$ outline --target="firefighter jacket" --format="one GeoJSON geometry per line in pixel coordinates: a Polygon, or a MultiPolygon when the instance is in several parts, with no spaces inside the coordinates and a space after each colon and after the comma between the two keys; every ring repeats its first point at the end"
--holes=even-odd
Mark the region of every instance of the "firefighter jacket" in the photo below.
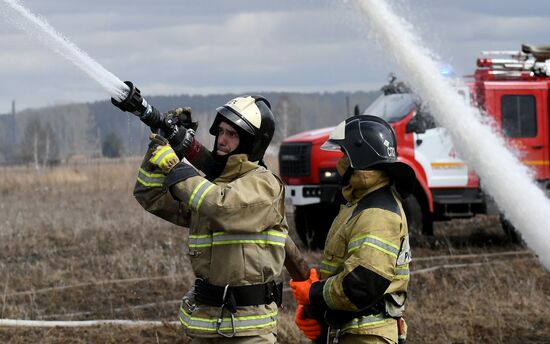
{"type": "Polygon", "coordinates": [[[326,241],[323,258],[320,268],[321,280],[313,284],[310,291],[311,306],[319,313],[325,311],[324,318],[332,329],[339,329],[339,334],[364,334],[380,336],[398,343],[397,320],[403,311],[409,277],[410,247],[409,249],[407,224],[400,199],[384,172],[378,171],[354,171],[349,185],[342,192],[348,203],[342,206],[329,231],[326,241]]]}
{"type": "MultiPolygon", "coordinates": [[[[288,231],[284,207],[284,188],[282,182],[270,171],[254,162],[250,162],[245,154],[230,155],[223,173],[212,182],[200,176],[188,165],[181,163],[164,176],[158,167],[148,162],[152,153],[150,148],[141,165],[134,192],[137,201],[148,211],[170,222],[189,228],[188,247],[191,264],[196,277],[209,284],[222,287],[255,285],[274,281],[281,274],[285,256],[284,247],[288,231]]],[[[238,336],[249,336],[276,332],[278,309],[275,303],[238,307],[233,317],[225,310],[220,324],[216,324],[220,316],[221,308],[199,304],[193,305],[192,291],[190,298],[180,306],[179,319],[188,335],[198,337],[217,337],[217,331],[238,336]]]]}

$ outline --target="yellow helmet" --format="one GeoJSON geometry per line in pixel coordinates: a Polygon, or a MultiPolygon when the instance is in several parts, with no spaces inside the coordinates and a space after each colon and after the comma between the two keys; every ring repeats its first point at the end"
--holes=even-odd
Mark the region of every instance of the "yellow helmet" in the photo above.
{"type": "Polygon", "coordinates": [[[224,105],[217,108],[217,115],[209,131],[213,135],[217,135],[218,126],[221,121],[227,122],[237,129],[240,135],[247,135],[250,139],[251,144],[245,153],[248,154],[250,161],[258,161],[262,159],[265,152],[270,143],[274,133],[275,126],[274,119],[270,104],[263,96],[241,96],[231,100],[224,105]]]}

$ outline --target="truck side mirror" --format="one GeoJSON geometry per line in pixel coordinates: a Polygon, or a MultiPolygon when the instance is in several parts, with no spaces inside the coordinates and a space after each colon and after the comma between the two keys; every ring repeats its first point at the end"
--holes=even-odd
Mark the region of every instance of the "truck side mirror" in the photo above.
{"type": "Polygon", "coordinates": [[[413,117],[411,119],[407,124],[406,127],[406,132],[409,133],[413,132],[414,133],[425,133],[426,131],[426,124],[422,117],[417,114],[413,117]]]}

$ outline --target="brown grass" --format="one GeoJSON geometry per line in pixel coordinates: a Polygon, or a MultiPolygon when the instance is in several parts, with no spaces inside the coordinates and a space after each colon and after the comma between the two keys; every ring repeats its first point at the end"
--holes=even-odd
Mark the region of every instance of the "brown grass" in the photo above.
{"type": "MultiPolygon", "coordinates": [[[[108,163],[65,166],[39,171],[23,168],[0,168],[0,304],[0,318],[60,320],[114,319],[159,320],[167,322],[164,326],[144,328],[127,328],[117,327],[33,329],[0,327],[0,343],[189,343],[179,326],[167,324],[177,318],[177,301],[190,286],[193,278],[184,249],[187,231],[147,214],[131,196],[139,160],[108,163]]],[[[460,263],[485,263],[467,267],[447,268],[416,274],[412,277],[407,318],[410,329],[408,343],[548,343],[550,339],[546,329],[550,327],[550,277],[533,256],[515,256],[479,258],[420,260],[411,267],[417,271],[430,266],[460,263]]],[[[506,243],[497,222],[488,216],[437,225],[435,239],[416,240],[413,253],[415,257],[468,254],[481,254],[524,249],[506,243]]],[[[279,327],[280,343],[307,343],[293,323],[294,304],[287,293],[279,327]]],[[[310,252],[306,254],[311,262],[319,261],[320,253],[310,252]]]]}

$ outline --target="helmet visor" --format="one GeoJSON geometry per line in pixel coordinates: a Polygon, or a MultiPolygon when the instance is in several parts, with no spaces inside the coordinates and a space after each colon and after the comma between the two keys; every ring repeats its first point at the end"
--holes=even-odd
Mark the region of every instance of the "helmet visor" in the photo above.
{"type": "MultiPolygon", "coordinates": [[[[221,115],[225,120],[242,129],[246,132],[253,136],[255,135],[256,131],[252,125],[243,117],[238,114],[232,109],[226,106],[224,106],[216,109],[219,115],[221,115]]],[[[217,131],[217,128],[214,130],[217,131]]]]}
{"type": "Polygon", "coordinates": [[[334,151],[341,152],[341,144],[337,143],[345,139],[346,120],[341,122],[335,128],[330,134],[328,140],[321,145],[320,149],[327,151],[334,151]]]}
{"type": "Polygon", "coordinates": [[[330,151],[341,152],[342,150],[341,146],[339,144],[332,142],[330,139],[326,141],[321,145],[320,149],[326,151],[330,151]]]}

